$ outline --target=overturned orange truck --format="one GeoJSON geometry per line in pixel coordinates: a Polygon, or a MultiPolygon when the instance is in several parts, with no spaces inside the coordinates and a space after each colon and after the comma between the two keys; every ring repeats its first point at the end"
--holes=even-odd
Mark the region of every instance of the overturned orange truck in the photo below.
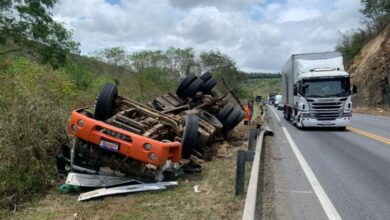
{"type": "Polygon", "coordinates": [[[68,128],[73,137],[73,144],[69,158],[65,160],[69,161],[68,171],[81,173],[126,176],[130,176],[143,181],[159,181],[177,176],[182,167],[188,165],[192,154],[196,152],[201,154],[208,142],[225,135],[243,120],[245,113],[240,106],[231,104],[223,99],[226,95],[219,97],[213,89],[218,82],[207,72],[199,77],[191,74],[182,80],[177,89],[176,94],[169,93],[156,98],[146,105],[118,95],[118,90],[116,85],[108,83],[104,84],[97,99],[94,107],[78,109],[72,112],[68,128]]]}

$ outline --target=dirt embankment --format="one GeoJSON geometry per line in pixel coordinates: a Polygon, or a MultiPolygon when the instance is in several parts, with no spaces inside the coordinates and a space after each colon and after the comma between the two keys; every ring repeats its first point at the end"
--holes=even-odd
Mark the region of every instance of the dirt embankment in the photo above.
{"type": "Polygon", "coordinates": [[[389,108],[390,104],[390,23],[374,38],[365,45],[358,56],[354,59],[353,63],[349,69],[349,73],[351,74],[351,83],[358,86],[358,93],[353,96],[353,101],[355,106],[364,107],[376,107],[389,108]]]}

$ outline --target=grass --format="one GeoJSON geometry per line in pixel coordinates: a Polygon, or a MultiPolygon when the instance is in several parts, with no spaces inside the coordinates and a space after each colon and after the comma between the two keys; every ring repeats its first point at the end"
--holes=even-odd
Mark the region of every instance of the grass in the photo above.
{"type": "MultiPolygon", "coordinates": [[[[56,190],[52,190],[42,199],[31,203],[28,208],[6,217],[12,219],[74,219],[76,215],[80,219],[241,219],[245,197],[244,195],[234,196],[236,152],[240,149],[246,149],[247,130],[247,126],[241,126],[234,131],[233,136],[226,153],[223,157],[216,158],[211,161],[205,163],[203,172],[195,174],[185,174],[179,180],[179,186],[167,190],[151,192],[145,192],[123,195],[107,197],[102,199],[83,202],[77,202],[78,195],[61,194],[56,190]],[[195,194],[194,189],[194,185],[199,185],[201,192],[195,194]]],[[[247,164],[246,180],[249,179],[251,165],[247,164]]],[[[216,144],[214,147],[218,148],[225,144],[216,144]]]]}

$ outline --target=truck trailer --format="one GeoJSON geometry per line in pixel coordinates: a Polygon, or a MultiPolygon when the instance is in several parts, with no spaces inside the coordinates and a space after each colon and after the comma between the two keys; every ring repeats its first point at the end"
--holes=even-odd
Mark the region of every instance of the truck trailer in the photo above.
{"type": "MultiPolygon", "coordinates": [[[[320,52],[318,53],[295,54],[290,57],[282,70],[283,91],[284,117],[298,127],[337,127],[343,129],[350,124],[352,113],[352,108],[350,82],[349,74],[344,69],[342,55],[338,52],[320,52]]],[[[356,88],[354,85],[352,91],[356,93],[356,88]]]]}

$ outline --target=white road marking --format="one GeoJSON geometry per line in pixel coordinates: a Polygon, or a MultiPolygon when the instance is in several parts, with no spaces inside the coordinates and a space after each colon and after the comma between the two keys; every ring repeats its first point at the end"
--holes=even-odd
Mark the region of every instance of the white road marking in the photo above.
{"type": "Polygon", "coordinates": [[[294,193],[307,194],[311,194],[314,192],[310,191],[306,191],[294,190],[277,190],[277,192],[283,192],[294,193]]]}
{"type": "Polygon", "coordinates": [[[270,106],[271,109],[274,113],[278,121],[281,122],[281,121],[277,113],[272,106],[271,108],[270,106]]]}
{"type": "MultiPolygon", "coordinates": [[[[282,125],[281,126],[283,131],[296,157],[299,163],[311,185],[316,195],[319,200],[322,207],[328,218],[332,220],[340,220],[342,219],[338,212],[329,198],[316,177],[312,170],[306,161],[302,154],[293,140],[290,134],[286,128],[282,125]]],[[[278,120],[280,121],[280,119],[277,114],[275,110],[271,108],[273,111],[278,120]]]]}

